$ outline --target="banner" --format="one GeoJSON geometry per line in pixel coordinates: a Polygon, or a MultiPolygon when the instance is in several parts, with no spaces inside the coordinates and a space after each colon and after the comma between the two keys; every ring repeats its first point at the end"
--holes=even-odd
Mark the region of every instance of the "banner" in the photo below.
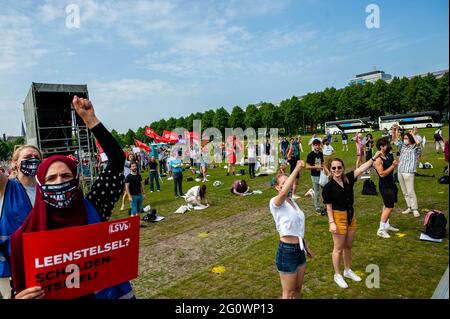
{"type": "Polygon", "coordinates": [[[26,279],[26,287],[40,286],[45,290],[45,299],[68,299],[80,297],[136,278],[138,274],[139,236],[140,223],[139,216],[112,221],[48,231],[28,233],[23,234],[24,260],[26,279]]]}
{"type": "Polygon", "coordinates": [[[146,144],[140,141],[135,138],[134,139],[135,145],[140,148],[146,151],[146,152],[150,152],[150,147],[146,144]]]}
{"type": "Polygon", "coordinates": [[[163,135],[163,141],[167,143],[176,143],[178,140],[178,135],[175,133],[170,131],[164,130],[163,135]]]}
{"type": "Polygon", "coordinates": [[[158,135],[152,128],[148,127],[145,130],[145,135],[151,138],[155,138],[153,137],[158,135]]]}

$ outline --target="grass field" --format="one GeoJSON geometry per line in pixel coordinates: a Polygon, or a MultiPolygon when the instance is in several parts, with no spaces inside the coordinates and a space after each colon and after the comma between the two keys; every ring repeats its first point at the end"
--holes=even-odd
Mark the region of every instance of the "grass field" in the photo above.
{"type": "MultiPolygon", "coordinates": [[[[139,277],[132,282],[137,298],[281,298],[281,286],[275,263],[276,248],[279,238],[267,204],[276,192],[269,186],[272,176],[249,179],[248,174],[244,177],[252,188],[262,190],[264,194],[245,197],[232,196],[229,189],[234,177],[227,177],[224,168],[210,169],[207,194],[211,207],[205,210],[177,214],[173,213],[185,200],[173,197],[173,182],[164,179],[160,193],[150,193],[147,185],[144,205],[150,204],[166,219],[158,223],[146,223],[147,227],[141,228],[140,241],[139,277]],[[211,185],[216,179],[225,183],[218,188],[211,185]],[[212,271],[217,265],[222,272],[216,274],[212,271]]],[[[425,129],[418,132],[428,138],[423,160],[433,163],[434,169],[418,171],[423,174],[434,174],[436,177],[416,177],[415,187],[421,212],[421,218],[400,214],[407,207],[399,189],[399,200],[391,217],[391,224],[401,229],[402,238],[394,235],[389,239],[383,239],[376,236],[382,204],[381,196],[361,196],[362,180],[355,185],[355,211],[358,223],[357,235],[353,250],[353,270],[362,275],[363,281],[359,283],[349,282],[349,289],[341,289],[333,281],[333,270],[331,262],[332,239],[328,229],[328,218],[315,215],[312,199],[302,197],[298,202],[306,215],[306,237],[316,257],[308,260],[302,298],[430,298],[447,266],[449,255],[448,238],[441,244],[420,241],[419,236],[422,229],[425,210],[438,209],[444,211],[448,220],[448,185],[438,185],[437,178],[443,175],[444,155],[434,152],[433,129],[425,129]],[[366,266],[376,264],[380,271],[380,287],[370,289],[365,286],[366,266]]],[[[349,152],[343,152],[340,137],[339,142],[333,143],[339,157],[343,159],[348,170],[354,167],[356,158],[354,141],[349,143],[349,152]]],[[[301,174],[298,195],[303,195],[311,186],[310,173],[305,170],[301,174]]],[[[185,181],[190,172],[185,171],[182,191],[187,190],[198,183],[185,181]]],[[[126,212],[121,212],[119,202],[113,213],[114,218],[127,217],[126,212]]],[[[309,151],[307,144],[310,136],[303,136],[304,151],[309,151]]],[[[378,179],[373,170],[371,176],[378,187],[378,179]]],[[[443,130],[444,136],[448,136],[448,126],[443,130]]],[[[375,131],[374,138],[378,138],[380,133],[375,131]]],[[[302,152],[301,160],[307,156],[302,152]]]]}

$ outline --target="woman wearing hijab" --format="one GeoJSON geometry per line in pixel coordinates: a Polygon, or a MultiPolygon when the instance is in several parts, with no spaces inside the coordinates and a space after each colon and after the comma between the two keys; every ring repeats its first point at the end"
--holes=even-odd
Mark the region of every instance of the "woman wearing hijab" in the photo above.
{"type": "MultiPolygon", "coordinates": [[[[43,298],[46,292],[40,287],[26,287],[25,278],[22,235],[27,233],[59,229],[68,227],[81,226],[108,220],[115,203],[119,198],[123,189],[124,179],[123,175],[124,155],[120,147],[111,135],[95,115],[93,107],[90,101],[86,99],[81,99],[75,96],[73,102],[73,106],[78,114],[93,133],[105,152],[109,159],[107,168],[100,175],[93,185],[90,193],[84,199],[79,184],[79,178],[76,163],[69,158],[59,155],[49,157],[40,165],[36,175],[36,198],[34,206],[23,225],[11,236],[11,262],[13,285],[17,299],[43,298]]],[[[90,298],[105,298],[109,299],[122,298],[134,298],[130,283],[125,283],[83,297],[90,298]]]]}
{"type": "Polygon", "coordinates": [[[42,155],[39,149],[32,145],[24,145],[17,148],[14,152],[12,159],[14,170],[14,178],[9,179],[0,172],[0,296],[8,300],[11,296],[10,276],[11,276],[9,249],[10,237],[23,223],[34,205],[36,191],[36,185],[35,176],[42,159],[42,155]]]}

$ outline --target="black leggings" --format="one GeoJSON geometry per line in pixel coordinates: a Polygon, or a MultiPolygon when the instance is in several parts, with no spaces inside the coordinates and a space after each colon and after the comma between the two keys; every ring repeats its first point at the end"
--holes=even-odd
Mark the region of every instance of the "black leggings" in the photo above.
{"type": "Polygon", "coordinates": [[[249,163],[249,174],[251,177],[255,177],[255,163],[249,163]]]}

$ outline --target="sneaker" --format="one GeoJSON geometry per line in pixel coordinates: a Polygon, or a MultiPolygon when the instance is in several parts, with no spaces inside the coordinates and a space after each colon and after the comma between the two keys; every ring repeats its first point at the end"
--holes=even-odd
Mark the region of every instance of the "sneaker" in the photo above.
{"type": "Polygon", "coordinates": [[[150,191],[150,193],[153,193],[153,191],[150,191]]]}
{"type": "Polygon", "coordinates": [[[348,288],[348,284],[345,281],[342,275],[340,274],[335,274],[334,276],[334,280],[336,284],[340,287],[346,289],[344,288],[348,288]]]}
{"type": "Polygon", "coordinates": [[[390,238],[390,235],[384,230],[378,230],[377,233],[378,236],[384,238],[390,238]]]}
{"type": "Polygon", "coordinates": [[[388,225],[386,229],[388,231],[398,232],[399,230],[399,229],[394,227],[390,225],[388,225]]]}
{"type": "Polygon", "coordinates": [[[404,214],[406,214],[404,215],[411,213],[411,209],[409,207],[404,211],[401,213],[404,214]]]}
{"type": "Polygon", "coordinates": [[[327,216],[327,212],[326,209],[322,209],[320,210],[321,216],[327,216]]]}
{"type": "Polygon", "coordinates": [[[414,217],[420,217],[420,215],[419,211],[415,210],[413,212],[414,217]]]}
{"type": "Polygon", "coordinates": [[[319,215],[317,216],[321,215],[321,210],[319,209],[320,210],[316,210],[316,215],[319,215]]]}
{"type": "Polygon", "coordinates": [[[124,209],[126,208],[122,205],[120,209],[122,211],[126,210],[124,209]]]}
{"type": "Polygon", "coordinates": [[[345,270],[344,273],[344,277],[352,279],[354,281],[358,282],[362,280],[359,276],[354,273],[350,268],[349,270],[345,270]]]}
{"type": "Polygon", "coordinates": [[[173,180],[173,177],[168,177],[167,180],[173,180]]]}
{"type": "Polygon", "coordinates": [[[292,196],[292,200],[293,198],[295,200],[300,198],[300,196],[293,194],[292,196]]]}

